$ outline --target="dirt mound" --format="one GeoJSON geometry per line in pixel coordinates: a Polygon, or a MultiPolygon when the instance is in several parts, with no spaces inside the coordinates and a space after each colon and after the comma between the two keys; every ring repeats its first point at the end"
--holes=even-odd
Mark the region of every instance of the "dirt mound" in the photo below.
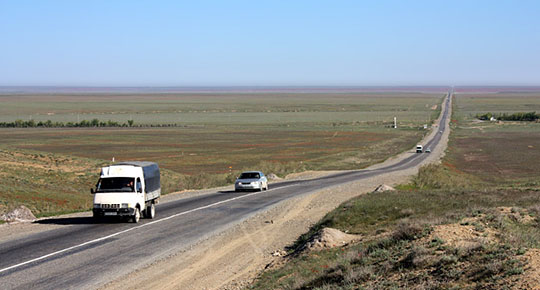
{"type": "Polygon", "coordinates": [[[514,285],[513,289],[540,289],[540,249],[529,249],[523,257],[523,259],[527,262],[528,266],[524,270],[524,272],[519,281],[514,285]]]}
{"type": "Polygon", "coordinates": [[[430,236],[425,240],[430,241],[436,238],[440,239],[450,246],[465,249],[478,244],[485,244],[492,243],[497,241],[496,235],[497,233],[492,229],[487,227],[481,231],[480,231],[472,225],[467,225],[456,223],[454,224],[448,224],[435,226],[433,231],[430,236]]]}
{"type": "Polygon", "coordinates": [[[306,250],[318,250],[340,246],[344,246],[353,241],[360,240],[360,235],[355,235],[347,234],[336,229],[330,228],[324,228],[315,235],[310,240],[305,247],[306,250]]]}
{"type": "Polygon", "coordinates": [[[1,216],[0,215],[0,219],[1,219],[7,222],[24,221],[32,221],[36,219],[32,212],[26,207],[22,205],[18,207],[11,211],[1,216]]]}
{"type": "Polygon", "coordinates": [[[395,191],[395,188],[392,187],[384,184],[380,185],[373,191],[376,192],[380,192],[391,191],[395,191]]]}

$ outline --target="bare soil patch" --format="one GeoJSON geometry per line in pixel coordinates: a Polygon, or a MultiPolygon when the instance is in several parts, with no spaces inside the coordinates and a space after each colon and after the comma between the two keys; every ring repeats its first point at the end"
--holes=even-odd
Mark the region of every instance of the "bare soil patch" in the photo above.
{"type": "Polygon", "coordinates": [[[446,244],[452,247],[457,248],[466,249],[479,244],[485,244],[498,242],[497,233],[493,228],[480,228],[471,224],[472,223],[481,223],[477,217],[473,219],[468,219],[464,220],[460,223],[439,225],[434,227],[433,232],[424,239],[426,244],[430,241],[437,240],[442,240],[446,244]]]}
{"type": "Polygon", "coordinates": [[[527,266],[524,271],[520,278],[514,286],[513,289],[540,289],[540,249],[530,249],[524,254],[523,259],[527,264],[527,266]]]}

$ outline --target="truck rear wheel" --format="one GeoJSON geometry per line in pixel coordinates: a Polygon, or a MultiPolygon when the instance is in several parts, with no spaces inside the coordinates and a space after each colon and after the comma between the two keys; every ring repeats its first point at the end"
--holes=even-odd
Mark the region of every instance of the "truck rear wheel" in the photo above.
{"type": "Polygon", "coordinates": [[[136,206],[134,213],[134,215],[132,217],[132,222],[134,223],[138,223],[140,219],[140,209],[137,207],[136,206]]]}
{"type": "Polygon", "coordinates": [[[154,203],[152,203],[146,207],[145,212],[145,218],[152,219],[155,217],[155,207],[154,203]]]}

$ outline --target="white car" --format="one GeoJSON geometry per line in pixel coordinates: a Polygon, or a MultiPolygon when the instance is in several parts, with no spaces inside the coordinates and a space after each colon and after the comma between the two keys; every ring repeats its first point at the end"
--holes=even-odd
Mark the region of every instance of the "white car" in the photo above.
{"type": "Polygon", "coordinates": [[[243,172],[237,179],[235,183],[235,191],[252,190],[256,190],[260,191],[264,190],[268,190],[268,181],[266,177],[262,172],[258,171],[250,171],[246,172],[243,172]]]}

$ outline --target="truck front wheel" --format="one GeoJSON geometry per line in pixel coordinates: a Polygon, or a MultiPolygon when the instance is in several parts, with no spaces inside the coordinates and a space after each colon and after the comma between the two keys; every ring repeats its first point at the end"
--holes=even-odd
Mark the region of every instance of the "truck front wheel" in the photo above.
{"type": "Polygon", "coordinates": [[[94,213],[93,215],[93,219],[95,223],[101,223],[103,220],[103,216],[99,216],[98,214],[94,213]]]}
{"type": "Polygon", "coordinates": [[[145,210],[145,218],[152,219],[155,217],[155,207],[154,203],[149,203],[151,204],[147,206],[145,210]]]}
{"type": "Polygon", "coordinates": [[[140,219],[140,209],[137,207],[136,206],[134,213],[134,215],[132,217],[132,222],[134,223],[138,223],[140,219]]]}

